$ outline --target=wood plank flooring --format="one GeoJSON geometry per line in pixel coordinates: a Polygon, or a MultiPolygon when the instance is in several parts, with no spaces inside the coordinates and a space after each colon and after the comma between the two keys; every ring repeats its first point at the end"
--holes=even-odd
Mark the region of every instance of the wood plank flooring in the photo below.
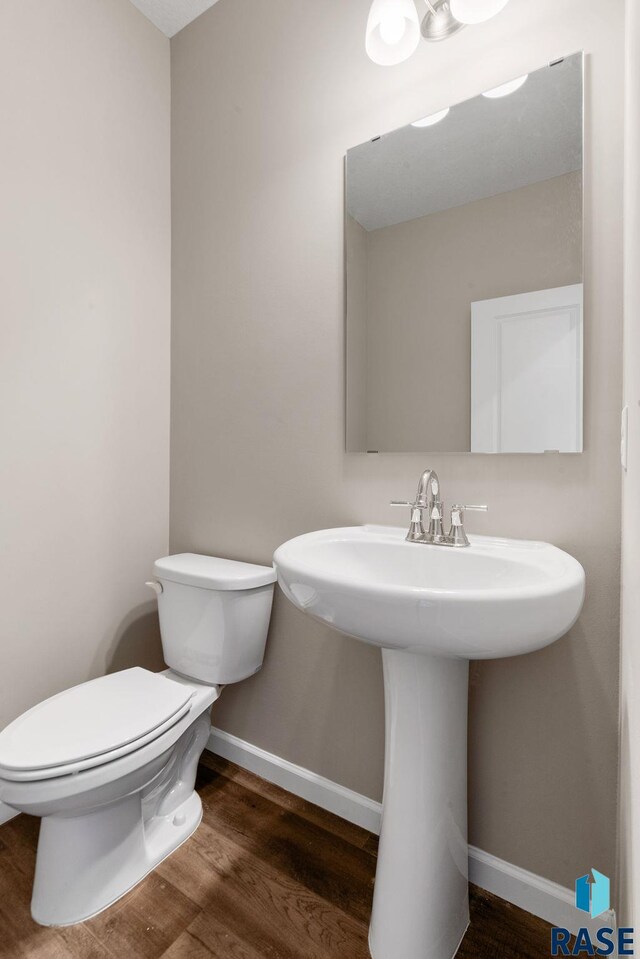
{"type": "MultiPolygon", "coordinates": [[[[39,821],[23,815],[0,827],[0,959],[226,959],[368,959],[367,932],[376,861],[376,837],[206,752],[200,767],[198,787],[204,806],[204,819],[196,834],[119,903],[85,924],[61,929],[42,928],[31,920],[29,908],[39,821]]],[[[541,959],[549,955],[550,927],[540,920],[476,888],[471,889],[471,925],[458,954],[459,959],[541,959]]]]}

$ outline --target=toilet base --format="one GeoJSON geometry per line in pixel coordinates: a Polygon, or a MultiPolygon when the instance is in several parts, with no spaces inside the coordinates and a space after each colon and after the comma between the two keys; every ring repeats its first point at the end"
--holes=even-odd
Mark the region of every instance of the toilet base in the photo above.
{"type": "Polygon", "coordinates": [[[129,791],[120,799],[81,810],[55,812],[42,818],[36,863],[31,909],[35,921],[44,926],[64,926],[81,922],[101,912],[128,892],[162,861],[191,836],[202,820],[202,802],[194,789],[198,761],[211,731],[208,706],[192,723],[168,753],[159,771],[157,760],[140,769],[139,787],[129,791]]]}
{"type": "Polygon", "coordinates": [[[174,811],[167,815],[155,817],[146,824],[143,820],[141,793],[137,793],[108,806],[97,809],[85,815],[69,818],[52,816],[42,819],[31,907],[33,920],[44,926],[65,926],[84,921],[100,913],[126,894],[194,833],[202,818],[202,802],[194,790],[174,811]]]}

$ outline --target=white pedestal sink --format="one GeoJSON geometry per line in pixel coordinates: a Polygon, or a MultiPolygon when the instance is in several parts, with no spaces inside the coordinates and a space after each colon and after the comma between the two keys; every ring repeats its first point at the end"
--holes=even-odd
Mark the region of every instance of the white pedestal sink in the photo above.
{"type": "Polygon", "coordinates": [[[382,648],[386,707],[385,776],[381,835],[369,940],[372,959],[452,959],[468,925],[467,854],[467,705],[469,660],[517,655],[539,649],[562,636],[576,620],[584,599],[584,570],[572,556],[546,543],[470,536],[471,546],[460,549],[404,542],[405,530],[369,526],[320,531],[297,537],[278,548],[273,559],[281,588],[296,607],[335,629],[382,648]]]}

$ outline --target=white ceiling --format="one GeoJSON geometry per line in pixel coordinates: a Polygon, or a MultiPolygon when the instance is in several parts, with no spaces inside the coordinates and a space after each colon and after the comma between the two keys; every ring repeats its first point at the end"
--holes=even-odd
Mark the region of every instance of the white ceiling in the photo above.
{"type": "Polygon", "coordinates": [[[555,65],[537,70],[517,92],[500,99],[490,99],[480,96],[451,108],[449,115],[435,126],[423,128],[405,127],[347,151],[347,210],[367,231],[402,222],[512,190],[582,168],[582,55],[576,54],[555,65]]]}
{"type": "Polygon", "coordinates": [[[138,9],[168,37],[173,36],[212,6],[218,0],[130,0],[138,9]]]}

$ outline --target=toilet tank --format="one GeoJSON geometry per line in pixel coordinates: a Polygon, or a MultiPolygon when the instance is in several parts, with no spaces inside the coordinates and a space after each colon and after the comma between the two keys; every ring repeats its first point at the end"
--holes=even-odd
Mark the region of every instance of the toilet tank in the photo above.
{"type": "Polygon", "coordinates": [[[154,574],[159,584],[157,591],[161,636],[165,661],[172,670],[198,682],[216,685],[238,682],[257,672],[262,665],[270,617],[276,573],[273,568],[191,553],[183,553],[157,560],[154,565],[154,574]]]}

